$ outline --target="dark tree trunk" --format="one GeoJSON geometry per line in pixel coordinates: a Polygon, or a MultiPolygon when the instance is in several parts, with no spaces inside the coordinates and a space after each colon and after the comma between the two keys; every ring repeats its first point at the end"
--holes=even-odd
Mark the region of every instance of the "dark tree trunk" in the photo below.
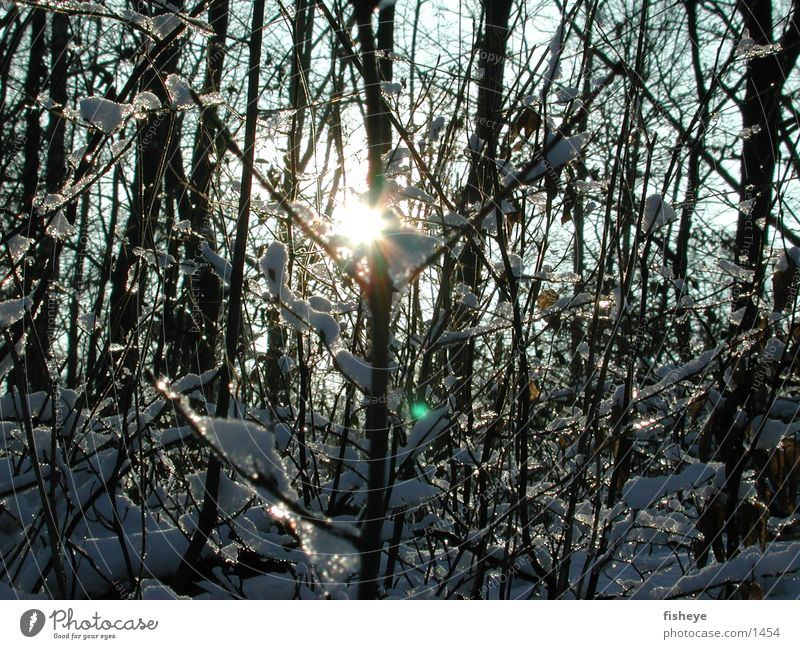
{"type": "MultiPolygon", "coordinates": [[[[381,57],[378,61],[379,78],[384,82],[391,82],[393,78],[393,60],[389,55],[394,49],[395,5],[391,4],[380,10],[378,17],[377,48],[381,52],[381,57]]],[[[390,119],[383,119],[382,128],[383,154],[391,149],[392,133],[392,127],[390,119]]]]}
{"type": "MultiPolygon", "coordinates": [[[[162,190],[165,168],[164,152],[168,147],[168,138],[174,136],[175,114],[159,112],[149,118],[140,132],[138,143],[138,156],[133,186],[134,195],[111,277],[111,288],[109,302],[109,335],[101,365],[103,369],[96,377],[100,387],[106,389],[118,378],[122,378],[124,387],[120,392],[123,398],[131,392],[141,362],[139,344],[146,337],[138,335],[137,328],[143,302],[148,289],[148,273],[145,261],[139,253],[143,250],[155,251],[154,234],[158,226],[163,200],[162,190]]],[[[164,87],[163,79],[176,69],[179,48],[174,42],[159,54],[145,73],[141,90],[153,93],[163,105],[169,105],[169,98],[164,87]]],[[[123,402],[122,411],[128,410],[123,402]]]]}
{"type": "MultiPolygon", "coordinates": [[[[780,101],[785,83],[795,65],[800,47],[800,0],[794,0],[788,27],[781,39],[777,51],[749,57],[745,74],[745,95],[740,107],[743,129],[750,129],[750,136],[743,139],[741,155],[740,211],[738,219],[734,262],[752,272],[752,279],[735,281],[732,309],[741,314],[741,322],[732,328],[732,334],[757,328],[767,261],[764,254],[769,226],[772,221],[773,185],[779,146],[780,101]]],[[[726,515],[726,551],[729,558],[737,552],[740,539],[739,489],[748,458],[744,437],[746,427],[732,424],[720,444],[718,452],[726,467],[727,510],[726,515]]],[[[765,382],[754,384],[752,378],[759,360],[758,347],[754,346],[736,363],[734,377],[737,387],[727,397],[727,411],[734,412],[741,407],[750,418],[764,413],[766,398],[772,387],[765,382]]],[[[741,0],[738,4],[746,30],[756,47],[769,48],[774,45],[773,0],[741,0]]]]}
{"type": "Polygon", "coordinates": [[[40,170],[40,152],[42,133],[40,124],[41,110],[38,105],[37,100],[43,89],[43,84],[46,71],[45,65],[46,47],[45,39],[46,33],[46,13],[40,9],[34,9],[30,27],[31,37],[29,59],[25,84],[25,100],[29,107],[26,114],[25,127],[25,153],[22,180],[23,185],[22,190],[23,213],[32,216],[33,202],[38,186],[40,170]]]}
{"type": "MultiPolygon", "coordinates": [[[[366,434],[369,440],[368,492],[361,533],[361,571],[358,592],[359,599],[376,599],[378,594],[383,523],[386,519],[386,502],[388,434],[388,413],[385,399],[388,386],[389,336],[392,289],[381,240],[372,244],[369,259],[369,284],[365,290],[370,310],[371,365],[372,363],[370,398],[366,415],[366,434]]],[[[384,178],[382,156],[386,148],[386,107],[381,96],[379,71],[376,56],[376,46],[372,23],[373,12],[376,2],[353,1],[362,55],[362,72],[365,89],[366,125],[369,168],[370,203],[376,207],[382,205],[384,178]]]]}
{"type": "MultiPolygon", "coordinates": [[[[216,404],[216,417],[227,418],[232,397],[231,388],[233,369],[237,360],[241,329],[244,269],[251,203],[251,197],[257,121],[258,117],[259,79],[261,68],[262,33],[264,21],[264,0],[256,0],[253,6],[253,15],[249,51],[249,67],[243,167],[241,181],[238,215],[230,282],[230,289],[225,336],[225,355],[220,370],[219,392],[216,404]]],[[[175,588],[183,590],[191,577],[198,559],[217,521],[218,506],[217,502],[221,471],[220,461],[213,454],[210,458],[204,486],[204,497],[198,523],[174,580],[175,588]]]]}
{"type": "MultiPolygon", "coordinates": [[[[59,265],[55,253],[55,238],[45,235],[40,241],[37,255],[41,264],[39,280],[48,284],[44,298],[34,320],[34,333],[29,338],[26,356],[28,364],[28,377],[32,391],[47,389],[51,381],[51,375],[56,376],[58,369],[50,366],[52,360],[52,338],[56,333],[49,330],[50,324],[56,322],[58,307],[58,295],[52,287],[53,283],[58,281],[59,265]]],[[[51,38],[50,42],[51,72],[49,78],[49,97],[60,107],[67,103],[68,33],[69,25],[67,15],[53,12],[51,22],[51,38]]],[[[47,134],[46,178],[45,182],[47,193],[54,193],[58,191],[65,177],[65,122],[56,110],[50,113],[47,134]]]]}
{"type": "MultiPolygon", "coordinates": [[[[46,216],[40,215],[34,205],[34,200],[38,191],[41,169],[40,157],[42,140],[41,112],[37,99],[44,89],[46,45],[46,12],[34,8],[30,25],[31,35],[29,59],[24,91],[28,107],[26,113],[23,169],[22,178],[22,212],[30,221],[27,235],[36,240],[37,251],[36,264],[27,268],[24,274],[23,289],[25,295],[30,295],[36,285],[40,282],[47,282],[52,272],[52,256],[47,254],[52,242],[45,234],[46,216]]],[[[27,367],[28,388],[38,390],[46,388],[48,374],[47,367],[48,344],[47,339],[47,319],[49,307],[49,290],[45,289],[45,295],[36,312],[25,315],[24,328],[27,334],[25,355],[27,367]]]]}
{"type": "MultiPolygon", "coordinates": [[[[188,278],[187,285],[189,312],[182,320],[182,326],[189,329],[182,338],[183,349],[177,364],[186,370],[203,372],[212,368],[217,364],[216,350],[219,337],[218,321],[222,302],[222,286],[220,280],[207,264],[202,264],[198,270],[188,278]]],[[[192,205],[191,220],[193,237],[187,242],[186,253],[189,260],[202,261],[200,245],[204,242],[216,250],[216,242],[211,222],[213,207],[210,199],[217,162],[225,150],[225,146],[217,141],[216,124],[216,107],[208,106],[201,110],[200,119],[195,138],[191,176],[191,199],[192,205]]],[[[207,51],[204,92],[219,92],[224,67],[229,15],[229,0],[215,0],[209,5],[208,20],[214,31],[209,40],[207,51]]]]}
{"type": "MultiPolygon", "coordinates": [[[[508,37],[508,23],[512,4],[510,0],[488,1],[484,2],[484,33],[480,43],[479,57],[484,63],[482,79],[478,80],[478,90],[475,135],[484,145],[480,151],[474,152],[467,183],[461,201],[460,210],[493,195],[497,182],[496,161],[500,129],[502,124],[501,110],[503,102],[503,77],[506,41],[508,37]]],[[[474,357],[474,342],[470,341],[456,349],[451,360],[455,373],[460,379],[456,394],[458,410],[471,416],[472,380],[474,357]]],[[[469,239],[459,259],[460,280],[477,293],[481,278],[480,268],[478,262],[481,244],[480,234],[469,239]]],[[[470,326],[472,317],[469,312],[459,309],[454,315],[455,327],[470,326]]]]}

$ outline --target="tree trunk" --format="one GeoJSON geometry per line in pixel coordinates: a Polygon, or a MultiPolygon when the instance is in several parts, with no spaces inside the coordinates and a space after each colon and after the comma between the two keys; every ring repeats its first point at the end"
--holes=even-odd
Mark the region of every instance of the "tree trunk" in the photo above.
{"type": "MultiPolygon", "coordinates": [[[[780,120],[780,101],[785,82],[794,67],[800,47],[800,33],[796,22],[800,16],[800,0],[794,0],[788,28],[781,39],[779,51],[749,57],[745,74],[745,96],[740,105],[743,129],[750,129],[750,136],[743,139],[741,157],[740,207],[736,236],[735,263],[752,272],[752,280],[736,280],[734,285],[733,310],[741,315],[741,322],[732,328],[732,334],[757,328],[767,261],[764,255],[769,225],[772,221],[773,184],[779,147],[778,128],[780,120]]],[[[718,451],[726,467],[727,510],[726,515],[727,550],[728,559],[736,553],[740,541],[739,510],[739,488],[747,460],[744,435],[746,426],[732,425],[718,451]]],[[[752,346],[735,365],[734,377],[737,387],[727,397],[727,410],[733,412],[742,407],[750,418],[763,413],[770,388],[764,381],[754,385],[752,378],[759,362],[758,346],[752,346]]],[[[745,27],[756,48],[770,48],[774,45],[772,0],[741,0],[739,6],[745,27]]]]}
{"type": "MultiPolygon", "coordinates": [[[[232,395],[231,384],[233,376],[232,370],[237,359],[242,315],[243,281],[251,202],[251,196],[257,122],[258,118],[259,80],[261,68],[261,52],[264,17],[264,0],[256,0],[253,6],[253,15],[249,51],[249,65],[244,154],[240,191],[238,215],[230,282],[230,290],[225,337],[225,356],[220,370],[219,389],[215,417],[227,418],[232,395]]],[[[204,486],[204,498],[196,529],[174,579],[174,585],[179,590],[183,590],[195,569],[195,565],[217,521],[218,506],[217,501],[221,471],[220,461],[213,454],[210,458],[204,486]]]]}

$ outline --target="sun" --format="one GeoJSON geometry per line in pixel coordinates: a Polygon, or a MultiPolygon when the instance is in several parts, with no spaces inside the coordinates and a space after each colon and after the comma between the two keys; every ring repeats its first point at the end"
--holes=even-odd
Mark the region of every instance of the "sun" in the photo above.
{"type": "Polygon", "coordinates": [[[353,201],[340,205],[333,213],[333,232],[345,238],[355,245],[363,245],[371,243],[382,237],[387,226],[387,222],[381,210],[371,207],[360,201],[353,201]]]}

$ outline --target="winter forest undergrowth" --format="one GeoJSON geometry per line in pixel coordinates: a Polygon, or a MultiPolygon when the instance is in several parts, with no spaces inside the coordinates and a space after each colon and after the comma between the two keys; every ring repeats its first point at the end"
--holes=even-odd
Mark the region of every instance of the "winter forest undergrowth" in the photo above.
{"type": "Polygon", "coordinates": [[[15,0],[0,7],[0,598],[509,599],[697,598],[800,599],[800,320],[800,92],[800,0],[202,0],[183,2],[15,0]]]}

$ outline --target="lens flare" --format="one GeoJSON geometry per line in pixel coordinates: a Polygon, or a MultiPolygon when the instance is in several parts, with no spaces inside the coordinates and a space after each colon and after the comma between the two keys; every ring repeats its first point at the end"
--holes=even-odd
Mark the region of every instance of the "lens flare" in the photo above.
{"type": "Polygon", "coordinates": [[[387,223],[381,211],[360,202],[353,202],[341,206],[334,212],[333,227],[333,232],[345,238],[355,245],[368,244],[382,237],[387,223]]]}
{"type": "Polygon", "coordinates": [[[412,404],[410,410],[411,414],[414,419],[418,419],[422,417],[427,414],[431,410],[426,403],[422,402],[417,402],[412,404]]]}

